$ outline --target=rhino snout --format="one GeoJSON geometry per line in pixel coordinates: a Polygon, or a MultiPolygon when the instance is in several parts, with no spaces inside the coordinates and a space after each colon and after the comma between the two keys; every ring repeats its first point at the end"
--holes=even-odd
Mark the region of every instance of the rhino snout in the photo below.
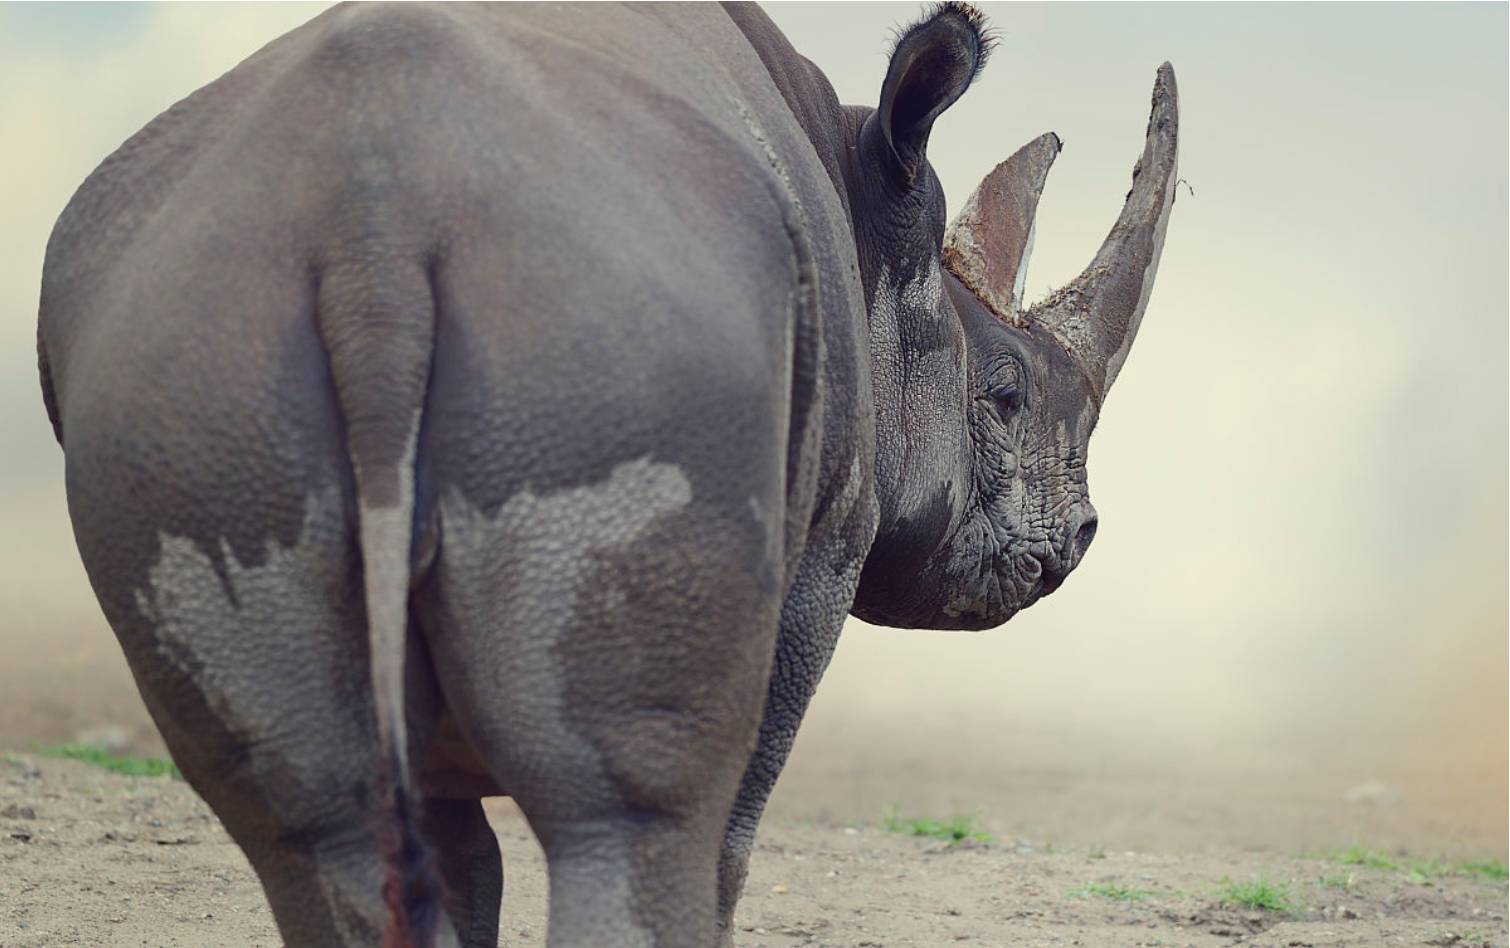
{"type": "Polygon", "coordinates": [[[1079,564],[1096,534],[1098,517],[1093,507],[1086,503],[1083,508],[1073,514],[1065,534],[1065,541],[1055,555],[1045,558],[1040,564],[1042,568],[1040,597],[1045,596],[1056,590],[1079,564]]]}

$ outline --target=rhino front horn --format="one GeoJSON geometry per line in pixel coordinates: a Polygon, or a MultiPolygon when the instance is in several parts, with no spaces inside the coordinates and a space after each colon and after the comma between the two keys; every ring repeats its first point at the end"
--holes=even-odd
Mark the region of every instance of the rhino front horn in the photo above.
{"type": "Polygon", "coordinates": [[[1144,150],[1133,170],[1133,185],[1119,218],[1089,267],[1075,280],[1029,310],[1027,318],[1053,331],[1085,364],[1101,398],[1109,390],[1127,356],[1150,298],[1174,198],[1177,178],[1178,124],[1177,86],[1172,66],[1166,62],[1158,69],[1144,150]]]}

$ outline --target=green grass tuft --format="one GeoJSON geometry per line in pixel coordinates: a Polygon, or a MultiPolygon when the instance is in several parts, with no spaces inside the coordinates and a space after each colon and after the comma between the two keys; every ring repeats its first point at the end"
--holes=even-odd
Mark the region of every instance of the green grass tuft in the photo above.
{"type": "Polygon", "coordinates": [[[1273,883],[1261,876],[1248,882],[1239,883],[1223,877],[1218,897],[1220,905],[1285,913],[1294,911],[1287,885],[1273,883]]]}
{"type": "Polygon", "coordinates": [[[1477,879],[1487,882],[1505,882],[1507,878],[1507,869],[1505,863],[1497,859],[1454,863],[1431,859],[1418,859],[1407,862],[1405,868],[1408,872],[1411,882],[1424,885],[1432,885],[1431,880],[1439,877],[1452,876],[1477,879]]]}
{"type": "Polygon", "coordinates": [[[1404,873],[1413,884],[1432,885],[1434,879],[1449,876],[1473,878],[1488,882],[1505,882],[1510,875],[1504,862],[1496,858],[1480,861],[1452,862],[1431,858],[1407,858],[1395,859],[1378,850],[1356,846],[1326,854],[1323,858],[1339,864],[1404,873]]]}
{"type": "Polygon", "coordinates": [[[1318,878],[1317,883],[1324,888],[1340,889],[1351,892],[1356,886],[1356,878],[1351,872],[1346,875],[1323,875],[1318,878]]]}
{"type": "Polygon", "coordinates": [[[63,744],[37,748],[35,752],[42,757],[76,760],[126,776],[139,777],[157,777],[168,776],[182,781],[182,774],[172,761],[159,758],[131,757],[115,755],[99,747],[77,744],[63,744]]]}
{"type": "Polygon", "coordinates": [[[1066,896],[1072,898],[1087,898],[1094,897],[1121,902],[1140,902],[1156,895],[1153,891],[1133,889],[1112,883],[1088,883],[1067,891],[1066,896]]]}
{"type": "Polygon", "coordinates": [[[1394,871],[1400,868],[1397,863],[1380,851],[1368,849],[1355,845],[1347,849],[1337,851],[1327,856],[1330,860],[1342,865],[1351,865],[1388,871],[1394,871]]]}
{"type": "Polygon", "coordinates": [[[1409,859],[1404,862],[1401,868],[1407,874],[1409,882],[1419,885],[1432,886],[1434,879],[1441,877],[1455,874],[1454,867],[1435,859],[1409,859]]]}
{"type": "Polygon", "coordinates": [[[950,819],[941,821],[923,818],[900,818],[894,810],[888,810],[883,817],[880,826],[883,831],[907,836],[924,837],[943,841],[952,845],[966,842],[981,843],[994,843],[995,839],[982,826],[978,815],[958,815],[950,819]]]}
{"type": "Polygon", "coordinates": [[[1484,881],[1504,883],[1510,878],[1510,873],[1507,869],[1506,863],[1498,859],[1490,859],[1485,861],[1471,862],[1465,862],[1456,867],[1459,874],[1478,878],[1484,881]]]}

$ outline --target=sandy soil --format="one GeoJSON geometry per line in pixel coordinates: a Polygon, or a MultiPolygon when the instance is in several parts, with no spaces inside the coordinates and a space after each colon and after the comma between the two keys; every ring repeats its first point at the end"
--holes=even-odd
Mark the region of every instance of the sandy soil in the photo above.
{"type": "MultiPolygon", "coordinates": [[[[1452,876],[1426,880],[1397,871],[1341,866],[1318,859],[1257,853],[1183,854],[1053,848],[1018,838],[964,847],[887,833],[877,826],[774,820],[763,829],[739,920],[741,945],[756,948],[811,946],[1214,946],[1506,946],[1505,885],[1452,876]],[[1296,907],[1289,913],[1223,906],[1220,894],[1223,877],[1243,882],[1261,876],[1282,887],[1296,907]],[[1123,899],[1108,896],[1113,886],[1130,891],[1123,899]]],[[[0,762],[0,944],[9,948],[61,945],[272,947],[280,942],[253,873],[213,816],[185,784],[166,778],[127,778],[77,763],[13,753],[0,762]]],[[[508,867],[502,944],[527,947],[544,943],[545,881],[541,855],[518,811],[502,800],[490,811],[508,867]]]]}
{"type": "MultiPolygon", "coordinates": [[[[1166,713],[1078,679],[1075,667],[1036,662],[1053,673],[1010,673],[1035,661],[1033,654],[970,656],[980,639],[887,637],[859,629],[840,650],[767,813],[740,918],[742,948],[799,946],[1260,945],[1269,946],[1506,945],[1506,887],[1465,877],[1413,879],[1405,872],[1338,866],[1313,854],[1357,844],[1404,859],[1481,860],[1507,858],[1503,701],[1488,692],[1450,727],[1417,736],[1379,709],[1393,703],[1424,719],[1432,708],[1387,695],[1374,707],[1298,705],[1293,689],[1255,719],[1224,712],[1219,694],[1193,693],[1190,712],[1166,713]],[[915,817],[977,813],[997,843],[963,848],[885,833],[877,825],[890,806],[915,817]],[[1220,906],[1222,878],[1244,882],[1260,875],[1284,886],[1298,909],[1289,915],[1220,906]],[[1135,890],[1131,901],[1106,898],[1087,885],[1135,890]],[[1259,727],[1288,707],[1299,727],[1259,727]]],[[[161,755],[164,750],[109,633],[79,597],[53,597],[79,615],[12,609],[0,629],[0,753],[0,814],[0,948],[61,945],[245,947],[280,943],[254,877],[213,817],[185,784],[165,779],[135,779],[30,753],[36,746],[68,741],[99,742],[127,753],[161,755]]],[[[490,809],[506,859],[505,945],[543,945],[546,885],[540,853],[523,820],[506,800],[490,809]]],[[[997,638],[998,648],[1033,640],[997,638]]]]}

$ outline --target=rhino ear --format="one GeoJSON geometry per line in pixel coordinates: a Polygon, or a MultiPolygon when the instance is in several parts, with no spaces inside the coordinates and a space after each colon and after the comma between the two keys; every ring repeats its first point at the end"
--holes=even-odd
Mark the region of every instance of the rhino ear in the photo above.
{"type": "Polygon", "coordinates": [[[1055,134],[1047,133],[1025,145],[986,176],[945,233],[941,262],[1004,321],[1018,322],[1028,259],[1032,251],[1036,208],[1050,168],[1063,146],[1055,134]]]}
{"type": "Polygon", "coordinates": [[[1124,363],[1149,301],[1175,196],[1178,149],[1178,107],[1176,82],[1172,67],[1167,62],[1158,69],[1144,149],[1133,170],[1133,182],[1121,214],[1089,267],[1075,280],[1027,312],[1027,318],[1053,331],[1087,366],[1100,396],[1104,397],[1124,363]]]}
{"type": "Polygon", "coordinates": [[[925,18],[901,33],[893,49],[877,112],[883,134],[905,180],[910,182],[920,168],[933,121],[963,94],[983,66],[992,44],[982,13],[968,3],[948,0],[935,6],[925,18]]]}

